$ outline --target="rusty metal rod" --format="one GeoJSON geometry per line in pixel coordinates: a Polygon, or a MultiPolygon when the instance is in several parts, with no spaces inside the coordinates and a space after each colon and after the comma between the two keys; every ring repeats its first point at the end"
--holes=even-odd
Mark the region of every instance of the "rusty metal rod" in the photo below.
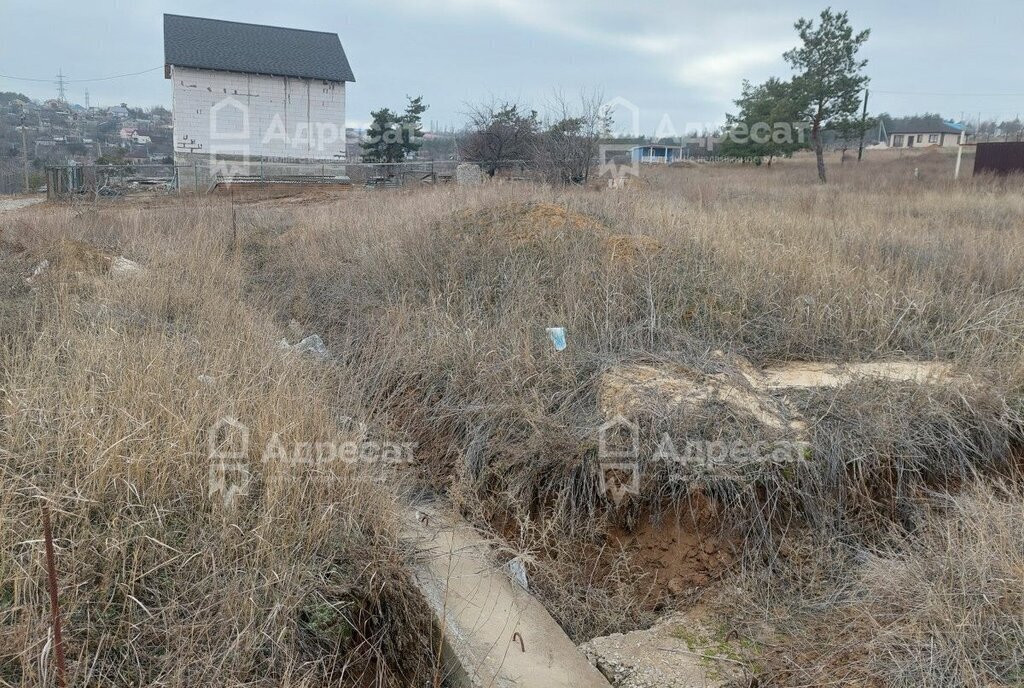
{"type": "Polygon", "coordinates": [[[45,546],[47,571],[52,623],[53,627],[55,652],[57,668],[56,680],[58,688],[65,688],[65,682],[66,668],[62,635],[61,618],[58,597],[56,562],[49,506],[45,501],[42,506],[42,512],[45,546]]]}
{"type": "Polygon", "coordinates": [[[514,643],[517,639],[519,641],[521,652],[525,653],[525,647],[523,638],[520,632],[517,631],[512,634],[512,640],[514,643]]]}

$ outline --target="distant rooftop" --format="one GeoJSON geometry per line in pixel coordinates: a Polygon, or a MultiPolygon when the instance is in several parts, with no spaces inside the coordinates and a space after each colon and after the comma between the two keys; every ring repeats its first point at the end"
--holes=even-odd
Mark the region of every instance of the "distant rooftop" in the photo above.
{"type": "Polygon", "coordinates": [[[937,119],[933,120],[917,121],[904,124],[893,124],[888,130],[888,134],[913,134],[938,133],[959,134],[964,130],[962,125],[937,119]]]}
{"type": "Polygon", "coordinates": [[[166,64],[184,67],[307,78],[341,82],[355,82],[354,77],[338,35],[334,33],[277,27],[169,14],[164,14],[164,44],[166,64]]]}

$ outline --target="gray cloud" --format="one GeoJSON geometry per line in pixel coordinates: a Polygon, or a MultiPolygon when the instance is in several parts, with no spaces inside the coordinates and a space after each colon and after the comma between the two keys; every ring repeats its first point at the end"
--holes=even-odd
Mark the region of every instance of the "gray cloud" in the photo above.
{"type": "MultiPolygon", "coordinates": [[[[425,118],[442,126],[461,123],[465,103],[498,97],[542,105],[556,91],[602,90],[606,96],[625,97],[642,108],[642,129],[653,132],[667,115],[679,130],[688,122],[720,122],[738,93],[741,80],[789,74],[780,53],[795,43],[793,20],[818,13],[823,4],[801,0],[771,2],[693,3],[665,0],[627,3],[590,0],[398,0],[388,3],[326,3],[298,0],[287,3],[229,0],[214,5],[196,0],[108,2],[0,0],[0,74],[51,79],[60,68],[72,80],[137,71],[162,65],[162,13],[169,12],[332,31],[340,34],[358,80],[349,91],[348,115],[351,121],[366,121],[370,110],[381,106],[402,107],[405,95],[423,94],[431,107],[425,118]]],[[[866,51],[872,83],[871,109],[902,113],[939,110],[948,116],[1011,118],[1024,110],[1024,96],[929,94],[1024,94],[1017,35],[1024,22],[1024,4],[1016,0],[980,0],[971,4],[968,17],[961,3],[945,0],[901,2],[867,0],[847,4],[854,26],[873,29],[866,51]]],[[[170,88],[159,70],[143,75],[107,81],[69,84],[68,98],[81,103],[88,87],[93,103],[170,104],[170,88]]],[[[53,83],[19,82],[0,78],[0,90],[18,90],[40,99],[56,93],[53,83]]]]}

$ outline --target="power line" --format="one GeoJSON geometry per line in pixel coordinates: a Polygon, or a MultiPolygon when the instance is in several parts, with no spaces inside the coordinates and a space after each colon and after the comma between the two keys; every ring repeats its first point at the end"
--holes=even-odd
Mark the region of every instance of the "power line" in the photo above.
{"type": "MultiPolygon", "coordinates": [[[[65,84],[103,81],[134,76],[141,75],[158,70],[163,69],[163,65],[138,72],[86,79],[63,79],[65,84]]],[[[44,79],[21,77],[0,74],[0,78],[19,81],[36,82],[52,82],[52,79],[44,79]]]]}
{"type": "Polygon", "coordinates": [[[938,96],[961,97],[1024,97],[1024,93],[951,93],[929,92],[910,92],[902,91],[880,90],[876,89],[874,93],[883,94],[917,96],[938,96]]]}

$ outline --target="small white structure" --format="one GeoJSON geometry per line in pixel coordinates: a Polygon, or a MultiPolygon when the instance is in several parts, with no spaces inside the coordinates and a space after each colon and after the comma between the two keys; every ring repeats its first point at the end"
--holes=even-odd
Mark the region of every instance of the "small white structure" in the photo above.
{"type": "Polygon", "coordinates": [[[907,148],[932,146],[947,147],[954,147],[958,144],[960,136],[963,131],[963,126],[961,125],[936,119],[936,121],[894,126],[888,133],[888,145],[893,148],[907,148]]]}
{"type": "Polygon", "coordinates": [[[288,163],[343,162],[345,157],[345,84],[355,80],[337,34],[166,14],[164,18],[165,75],[173,84],[173,136],[176,165],[208,165],[214,160],[229,160],[244,174],[267,162],[288,163]]]}

